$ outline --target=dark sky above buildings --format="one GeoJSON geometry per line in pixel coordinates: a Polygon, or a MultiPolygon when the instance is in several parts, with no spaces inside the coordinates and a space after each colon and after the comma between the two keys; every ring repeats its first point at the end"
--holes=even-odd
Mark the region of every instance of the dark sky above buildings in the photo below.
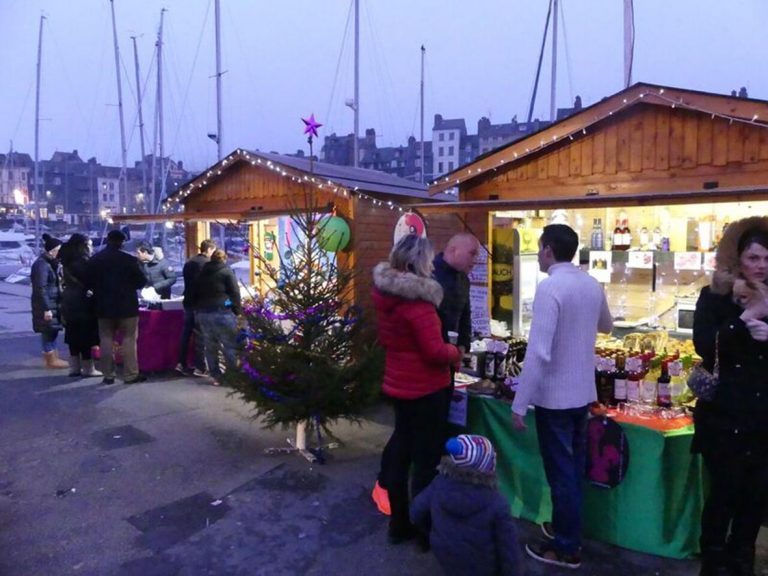
{"type": "MultiPolygon", "coordinates": [[[[526,119],[549,0],[360,0],[361,90],[361,129],[375,127],[379,146],[399,145],[412,135],[419,139],[420,45],[426,45],[425,136],[430,140],[433,114],[465,118],[472,133],[480,116],[489,116],[494,123],[526,119]]],[[[319,136],[351,133],[354,117],[344,101],[353,97],[353,55],[352,0],[222,0],[223,138],[225,153],[238,147],[283,152],[308,151],[301,118],[313,113],[323,125],[319,136]]],[[[0,0],[0,60],[3,72],[0,94],[0,152],[13,149],[33,153],[37,45],[40,14],[47,16],[43,33],[40,141],[40,158],[48,158],[54,150],[78,150],[84,159],[95,155],[102,163],[120,164],[120,141],[110,0],[0,0]]],[[[132,36],[136,36],[145,95],[143,102],[147,148],[152,149],[156,66],[154,51],[161,8],[166,8],[164,38],[164,128],[166,153],[198,170],[216,161],[216,145],[206,135],[216,131],[214,0],[114,0],[120,46],[124,109],[130,164],[140,156],[132,36]]],[[[633,80],[721,93],[746,86],[751,98],[767,99],[768,3],[763,0],[636,0],[633,80]]],[[[566,108],[580,94],[585,107],[623,88],[623,0],[561,0],[558,43],[557,106],[566,108]]],[[[534,117],[548,119],[550,94],[550,51],[547,47],[534,117]]]]}

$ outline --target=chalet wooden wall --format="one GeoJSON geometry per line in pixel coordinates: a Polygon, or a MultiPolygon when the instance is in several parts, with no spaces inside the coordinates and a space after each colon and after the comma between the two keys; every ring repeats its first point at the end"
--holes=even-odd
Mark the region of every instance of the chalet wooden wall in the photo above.
{"type": "MultiPolygon", "coordinates": [[[[402,213],[384,206],[374,206],[370,201],[358,200],[354,206],[354,223],[352,245],[354,252],[356,276],[355,301],[366,310],[372,312],[370,293],[372,286],[372,270],[379,262],[387,260],[392,247],[395,226],[402,213]]],[[[439,253],[451,236],[463,229],[461,221],[451,214],[429,214],[425,219],[427,226],[427,233],[435,248],[439,253]]]]}
{"type": "Polygon", "coordinates": [[[577,134],[573,140],[564,138],[531,158],[509,163],[509,168],[500,168],[485,179],[462,187],[462,200],[516,199],[521,198],[578,197],[596,193],[601,195],[638,194],[658,192],[701,191],[705,182],[717,182],[719,188],[768,185],[768,128],[746,124],[699,112],[667,106],[639,104],[590,126],[584,134],[577,134]]]}

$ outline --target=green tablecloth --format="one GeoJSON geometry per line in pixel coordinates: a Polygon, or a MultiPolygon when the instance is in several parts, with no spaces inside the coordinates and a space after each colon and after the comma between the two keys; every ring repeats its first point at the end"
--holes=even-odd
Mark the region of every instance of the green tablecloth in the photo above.
{"type": "MultiPolygon", "coordinates": [[[[693,426],[670,432],[661,432],[637,425],[622,423],[630,450],[629,467],[621,484],[614,488],[600,488],[584,482],[584,533],[585,537],[640,551],[673,558],[685,558],[697,553],[704,494],[703,483],[703,465],[699,456],[690,454],[693,426]]],[[[513,515],[538,523],[551,519],[551,500],[539,451],[534,418],[530,410],[526,420],[529,428],[521,432],[512,429],[509,404],[490,398],[469,396],[467,427],[471,432],[487,436],[493,442],[497,452],[497,468],[500,488],[510,502],[513,515]]]]}

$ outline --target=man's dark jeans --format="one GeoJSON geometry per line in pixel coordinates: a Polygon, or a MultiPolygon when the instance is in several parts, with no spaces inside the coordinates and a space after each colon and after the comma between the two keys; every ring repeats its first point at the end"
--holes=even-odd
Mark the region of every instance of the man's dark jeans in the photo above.
{"type": "Polygon", "coordinates": [[[179,362],[184,368],[188,368],[187,364],[189,343],[192,336],[194,333],[194,367],[201,371],[205,371],[205,364],[203,342],[203,338],[195,319],[195,310],[184,308],[184,324],[181,338],[179,362]]]}
{"type": "Polygon", "coordinates": [[[586,440],[587,406],[578,408],[566,409],[549,409],[536,407],[535,414],[539,445],[546,475],[550,487],[553,512],[552,523],[555,535],[554,546],[557,551],[567,554],[578,554],[581,546],[582,500],[582,485],[586,464],[586,440]]]}

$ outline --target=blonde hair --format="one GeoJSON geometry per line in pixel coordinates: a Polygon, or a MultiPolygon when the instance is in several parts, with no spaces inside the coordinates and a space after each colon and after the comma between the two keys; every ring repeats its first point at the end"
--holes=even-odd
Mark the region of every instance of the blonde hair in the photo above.
{"type": "Polygon", "coordinates": [[[227,262],[227,255],[225,251],[221,249],[216,249],[212,254],[210,258],[212,262],[227,262]]]}
{"type": "Polygon", "coordinates": [[[392,250],[389,257],[389,262],[392,268],[404,272],[410,272],[422,277],[430,277],[433,270],[434,251],[431,243],[428,239],[409,234],[403,237],[392,250]]]}

